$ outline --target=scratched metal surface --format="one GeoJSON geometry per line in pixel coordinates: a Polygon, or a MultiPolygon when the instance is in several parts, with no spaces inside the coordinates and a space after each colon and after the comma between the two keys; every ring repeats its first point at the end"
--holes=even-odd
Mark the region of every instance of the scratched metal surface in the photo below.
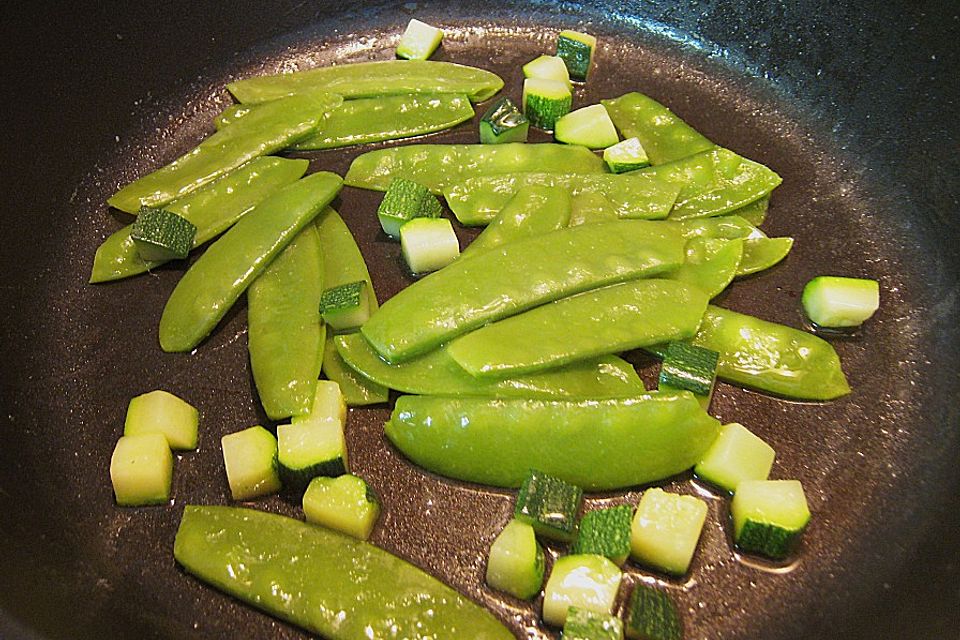
{"type": "MultiPolygon", "coordinates": [[[[855,393],[827,405],[788,402],[720,384],[712,410],[725,421],[743,421],[778,451],[773,477],[802,479],[814,517],[797,557],[785,567],[745,561],[732,552],[726,500],[682,475],[662,485],[706,498],[711,510],[689,577],[675,581],[628,563],[626,583],[655,582],[670,590],[681,608],[687,638],[790,638],[955,637],[960,607],[958,441],[958,163],[956,10],[923,2],[874,8],[871,4],[712,2],[517,3],[464,7],[447,3],[367,3],[348,10],[322,3],[240,3],[232,7],[176,2],[134,8],[50,7],[4,21],[11,128],[4,140],[3,287],[0,477],[0,635],[5,638],[304,638],[304,633],[226,598],[185,575],[172,561],[172,541],[184,503],[228,504],[218,442],[222,435],[262,421],[247,365],[244,305],[234,310],[194,355],[163,355],[156,342],[156,323],[181,267],[108,285],[85,285],[95,247],[124,221],[100,204],[117,186],[177,156],[211,130],[210,117],[230,101],[222,86],[231,78],[340,61],[389,58],[403,24],[414,14],[448,30],[437,58],[486,67],[504,76],[507,94],[519,99],[520,65],[550,48],[557,29],[578,26],[599,36],[601,42],[591,82],[577,90],[577,105],[637,89],[659,98],[714,141],[775,168],[785,180],[774,196],[765,231],[798,239],[787,261],[764,275],[736,282],[720,304],[799,327],[798,296],[808,278],[825,272],[876,278],[881,282],[882,308],[857,339],[835,343],[855,393]],[[193,401],[203,416],[199,448],[177,460],[172,507],[116,509],[106,471],[129,397],[160,386],[193,401]]],[[[385,510],[372,541],[419,565],[493,610],[522,637],[556,637],[537,625],[537,608],[493,593],[482,585],[485,551],[510,514],[512,495],[432,478],[404,461],[383,439],[384,408],[350,411],[348,438],[353,465],[384,497],[385,510]]],[[[397,245],[384,240],[375,219],[376,195],[346,188],[337,205],[368,257],[381,301],[407,284],[397,245]]],[[[344,172],[357,148],[311,154],[313,168],[344,172]]],[[[638,501],[639,490],[591,496],[589,507],[638,501]]],[[[298,516],[296,499],[273,498],[256,507],[298,516]]],[[[475,141],[475,121],[430,141],[475,141]]],[[[656,366],[640,354],[630,355],[651,383],[656,366]]],[[[475,232],[457,229],[464,242],[475,232]]]]}

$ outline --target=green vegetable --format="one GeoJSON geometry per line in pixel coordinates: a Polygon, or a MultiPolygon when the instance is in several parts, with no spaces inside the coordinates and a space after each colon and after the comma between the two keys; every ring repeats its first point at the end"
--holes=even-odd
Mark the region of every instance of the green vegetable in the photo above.
{"type": "Polygon", "coordinates": [[[416,19],[411,19],[398,44],[396,50],[397,57],[409,60],[427,60],[440,45],[444,34],[442,30],[416,19]]]}
{"type": "MultiPolygon", "coordinates": [[[[197,189],[186,196],[165,205],[165,209],[181,216],[198,227],[193,242],[194,247],[202,245],[229,227],[253,206],[273,191],[297,180],[304,174],[309,164],[308,160],[295,160],[261,156],[215,181],[197,189]]],[[[140,256],[131,235],[133,225],[127,225],[109,236],[97,250],[90,278],[91,283],[120,279],[142,273],[161,265],[164,261],[145,262],[140,256]]]]}
{"type": "Polygon", "coordinates": [[[185,258],[192,247],[197,230],[196,226],[177,214],[167,210],[142,207],[136,220],[132,225],[130,235],[142,260],[146,262],[155,261],[165,261],[185,258]]]}
{"type": "Polygon", "coordinates": [[[316,477],[312,479],[303,496],[302,505],[306,520],[346,534],[361,540],[368,539],[380,513],[380,504],[378,498],[363,479],[354,475],[346,474],[335,478],[323,477],[316,477]]]}
{"type": "Polygon", "coordinates": [[[364,279],[354,282],[340,285],[325,290],[320,298],[319,305],[324,322],[331,328],[338,331],[354,329],[363,324],[369,318],[369,295],[367,291],[367,283],[364,279]]]}
{"type": "Polygon", "coordinates": [[[162,390],[156,390],[130,399],[125,419],[124,436],[152,433],[164,434],[170,449],[183,450],[191,450],[197,447],[199,416],[197,409],[185,401],[170,393],[162,390]]]}
{"type": "Polygon", "coordinates": [[[408,94],[464,94],[473,102],[481,102],[493,96],[503,87],[503,81],[493,73],[482,69],[445,62],[422,60],[392,60],[344,64],[276,75],[255,77],[232,82],[226,87],[240,103],[249,104],[266,102],[315,89],[332,92],[349,99],[408,94]]]}
{"type": "Polygon", "coordinates": [[[155,432],[123,436],[118,441],[111,458],[110,471],[111,480],[117,503],[122,506],[136,506],[166,503],[169,500],[173,469],[173,456],[164,434],[155,432]]]}
{"type": "Polygon", "coordinates": [[[730,283],[736,275],[743,255],[745,241],[740,239],[728,240],[704,237],[694,237],[688,240],[685,250],[686,262],[671,273],[669,277],[696,287],[710,298],[720,294],[730,283]]]}
{"type": "Polygon", "coordinates": [[[421,274],[438,270],[448,265],[460,256],[459,241],[449,220],[442,218],[418,218],[405,223],[400,229],[400,237],[402,254],[412,273],[421,274]]]}
{"type": "Polygon", "coordinates": [[[667,348],[659,376],[658,389],[662,391],[689,391],[695,395],[706,410],[709,406],[716,382],[719,354],[715,351],[683,342],[670,342],[667,348]]]}
{"type": "Polygon", "coordinates": [[[214,133],[189,152],[168,165],[138,179],[124,187],[108,200],[109,205],[126,212],[137,212],[142,206],[161,207],[211,182],[253,159],[282,149],[314,130],[325,112],[339,105],[342,100],[339,96],[316,92],[311,92],[278,101],[244,118],[235,125],[214,133]]]}
{"type": "Polygon", "coordinates": [[[555,137],[558,141],[570,144],[581,145],[593,149],[600,149],[615,145],[620,140],[617,132],[605,108],[600,104],[595,104],[566,113],[555,122],[555,137]]]}
{"type": "Polygon", "coordinates": [[[695,334],[708,301],[706,296],[697,289],[673,280],[639,279],[595,289],[558,300],[484,326],[450,342],[448,352],[471,375],[482,377],[496,377],[534,372],[586,358],[625,351],[647,345],[691,337],[695,334]]]}
{"type": "Polygon", "coordinates": [[[857,327],[872,316],[879,307],[879,285],[877,281],[868,279],[833,276],[818,276],[809,281],[804,288],[802,296],[802,305],[807,318],[819,327],[834,328],[857,327]]]}
{"type": "Polygon", "coordinates": [[[686,573],[698,542],[707,513],[707,504],[697,497],[667,493],[657,487],[644,491],[633,519],[631,534],[631,557],[638,562],[673,575],[682,575],[686,573]]]}
{"type": "Polygon", "coordinates": [[[259,203],[219,240],[208,248],[183,276],[168,300],[160,321],[160,343],[164,351],[190,351],[207,335],[249,285],[266,267],[269,263],[337,194],[341,185],[340,176],[327,172],[318,172],[279,190],[259,203]]]}
{"type": "Polygon", "coordinates": [[[771,196],[767,195],[726,215],[738,215],[751,224],[758,227],[765,221],[769,205],[770,197],[771,196]]]}
{"type": "Polygon", "coordinates": [[[632,137],[607,147],[604,151],[603,158],[611,172],[618,174],[627,172],[646,167],[650,164],[648,155],[637,137],[632,137]]]}
{"type": "Polygon", "coordinates": [[[790,251],[793,245],[793,238],[787,237],[769,238],[762,237],[758,238],[751,238],[743,240],[743,256],[737,269],[737,276],[749,275],[772,267],[784,259],[790,251]]]}
{"type": "Polygon", "coordinates": [[[282,486],[278,471],[278,454],[277,441],[274,435],[261,426],[254,426],[239,432],[226,435],[221,438],[221,445],[225,469],[233,500],[248,500],[265,495],[277,493],[282,486]]]}
{"type": "Polygon", "coordinates": [[[572,87],[568,70],[565,64],[561,58],[557,56],[552,56],[542,55],[523,66],[522,70],[525,78],[536,78],[564,82],[568,88],[572,87]]]}
{"type": "Polygon", "coordinates": [[[608,559],[598,555],[569,555],[556,559],[544,590],[543,619],[548,624],[561,627],[566,623],[569,609],[574,608],[609,615],[612,611],[623,575],[618,567],[608,559]]]}
{"type": "Polygon", "coordinates": [[[586,82],[588,75],[597,41],[596,37],[588,34],[571,30],[562,30],[558,36],[556,48],[557,56],[562,59],[566,66],[572,79],[586,82]]]}
{"type": "Polygon", "coordinates": [[[366,290],[371,313],[378,308],[378,303],[365,261],[350,230],[336,211],[328,207],[318,215],[315,224],[319,233],[324,261],[324,283],[328,288],[360,280],[367,282],[366,290]]]}
{"type": "Polygon", "coordinates": [[[534,469],[529,469],[520,486],[514,510],[514,518],[531,526],[538,535],[554,540],[569,542],[573,540],[576,532],[578,517],[583,498],[582,489],[561,479],[534,469]]]}
{"type": "Polygon", "coordinates": [[[691,393],[678,394],[645,394],[633,398],[549,400],[466,398],[450,398],[427,396],[400,396],[385,430],[388,438],[409,459],[428,470],[446,477],[502,487],[517,487],[532,467],[593,492],[628,487],[666,478],[694,466],[715,438],[720,423],[706,414],[691,393]]]}
{"type": "Polygon", "coordinates": [[[589,191],[585,191],[571,197],[572,208],[569,226],[578,226],[582,224],[591,224],[599,222],[609,222],[619,219],[616,205],[600,193],[589,191]]]}
{"type": "Polygon", "coordinates": [[[572,202],[569,195],[564,189],[549,187],[528,186],[520,188],[491,222],[463,251],[463,255],[471,255],[522,238],[536,236],[568,226],[572,208],[572,202]]]}
{"type": "Polygon", "coordinates": [[[332,640],[352,640],[359,637],[440,638],[468,637],[475,640],[513,640],[513,634],[486,611],[414,566],[374,546],[330,530],[269,513],[227,507],[187,505],[174,542],[174,557],[189,573],[227,593],[262,610],[332,640]]]}
{"type": "Polygon", "coordinates": [[[545,573],[545,556],[542,548],[536,540],[534,529],[528,524],[517,520],[511,520],[494,540],[489,551],[485,580],[491,588],[502,591],[521,599],[531,599],[539,593],[545,573]]]}
{"type": "Polygon", "coordinates": [[[682,640],[683,628],[677,608],[668,594],[664,591],[638,582],[633,589],[627,606],[625,632],[626,637],[632,640],[682,640]]]}
{"type": "Polygon", "coordinates": [[[607,557],[619,566],[623,565],[629,555],[631,547],[631,526],[633,507],[628,504],[585,512],[581,521],[577,537],[571,548],[572,554],[593,554],[607,557]]]}
{"type": "Polygon", "coordinates": [[[377,215],[384,232],[392,238],[397,239],[400,235],[400,229],[403,225],[417,217],[438,218],[442,212],[442,207],[436,197],[423,185],[396,175],[392,180],[377,210],[377,215]]]}
{"type": "Polygon", "coordinates": [[[630,92],[618,98],[600,101],[606,108],[617,129],[624,138],[637,138],[649,156],[651,164],[659,165],[714,149],[714,144],[683,121],[664,106],[651,98],[636,92],[630,92]]]}
{"type": "Polygon", "coordinates": [[[784,559],[796,543],[811,518],[801,483],[795,480],[745,480],[737,485],[731,508],[734,525],[734,538],[738,547],[747,553],[756,553],[775,559],[784,559]]]}
{"type": "Polygon", "coordinates": [[[323,291],[323,256],[317,231],[312,224],[302,229],[292,241],[251,284],[247,291],[248,345],[252,373],[260,401],[268,417],[275,420],[308,412],[315,395],[316,381],[320,374],[326,330],[321,321],[318,305],[323,291]]]}
{"type": "Polygon", "coordinates": [[[507,244],[496,251],[489,251],[452,264],[438,272],[411,285],[389,300],[362,328],[364,336],[389,362],[400,362],[430,350],[442,343],[481,325],[547,302],[585,290],[642,276],[651,276],[678,266],[682,260],[680,242],[675,234],[652,223],[631,220],[569,228],[507,244]]]}
{"type": "Polygon", "coordinates": [[[529,130],[529,120],[509,97],[503,96],[494,102],[482,117],[479,126],[480,140],[482,144],[498,144],[516,142],[526,142],[529,130]]]}
{"type": "Polygon", "coordinates": [[[325,344],[322,371],[328,379],[337,383],[341,390],[346,404],[351,407],[385,403],[389,400],[389,389],[365,376],[347,364],[338,352],[332,335],[328,335],[325,344]]]}
{"type": "Polygon", "coordinates": [[[570,607],[563,629],[561,640],[623,640],[623,625],[620,620],[612,615],[594,612],[574,607],[570,607]]]}
{"type": "Polygon", "coordinates": [[[741,482],[749,480],[766,480],[775,458],[775,450],[760,438],[738,423],[730,423],[721,427],[720,434],[695,467],[695,472],[698,477],[730,492],[735,492],[741,482]]]}
{"type": "Polygon", "coordinates": [[[569,112],[572,104],[572,96],[568,83],[558,80],[551,80],[540,78],[526,78],[523,83],[522,100],[523,112],[533,126],[548,131],[552,131],[558,119],[569,112]]]}
{"type": "Polygon", "coordinates": [[[291,424],[277,426],[279,471],[284,485],[301,491],[315,476],[339,476],[349,471],[344,433],[344,426],[346,419],[346,406],[337,383],[322,380],[317,382],[315,398],[308,414],[295,417],[291,424]]]}

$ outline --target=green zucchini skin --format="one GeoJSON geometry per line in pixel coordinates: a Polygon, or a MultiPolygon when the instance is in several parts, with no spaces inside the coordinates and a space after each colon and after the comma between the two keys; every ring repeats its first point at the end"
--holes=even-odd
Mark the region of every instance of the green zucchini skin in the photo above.
{"type": "Polygon", "coordinates": [[[587,400],[542,400],[400,396],[385,430],[390,441],[414,463],[445,477],[501,487],[519,487],[531,467],[591,491],[618,489],[660,480],[692,467],[711,444],[719,429],[718,421],[706,414],[692,393],[647,394],[625,399],[587,400]]]}
{"type": "Polygon", "coordinates": [[[514,640],[513,634],[485,610],[414,566],[374,546],[341,533],[282,516],[241,508],[186,505],[174,544],[174,557],[188,572],[203,581],[263,611],[332,640],[352,640],[372,634],[376,638],[398,637],[414,639],[470,637],[479,640],[514,640]]]}
{"type": "Polygon", "coordinates": [[[625,628],[626,637],[632,640],[681,640],[683,636],[683,626],[677,608],[668,594],[664,591],[638,582],[631,594],[627,608],[625,628]]]}

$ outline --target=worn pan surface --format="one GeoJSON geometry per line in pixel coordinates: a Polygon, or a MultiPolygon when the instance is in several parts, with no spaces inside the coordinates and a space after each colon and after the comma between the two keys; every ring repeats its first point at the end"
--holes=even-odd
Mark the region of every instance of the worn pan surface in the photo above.
{"type": "MultiPolygon", "coordinates": [[[[230,100],[222,87],[231,78],[311,65],[389,57],[401,26],[414,14],[448,29],[439,58],[488,67],[506,77],[508,93],[519,98],[519,64],[551,48],[556,30],[579,25],[601,37],[595,74],[576,97],[580,105],[636,89],[659,98],[716,142],[773,167],[785,178],[771,205],[767,232],[798,238],[788,261],[765,275],[734,284],[722,304],[799,327],[798,294],[809,277],[826,272],[880,279],[883,307],[858,338],[836,343],[855,393],[829,404],[789,403],[720,384],[713,408],[724,420],[745,422],[777,448],[776,477],[802,479],[815,516],[795,563],[780,569],[743,562],[731,550],[725,501],[707,494],[711,512],[689,578],[674,582],[630,567],[628,581],[657,579],[676,595],[688,638],[955,638],[960,624],[958,437],[958,138],[958,23],[956,3],[714,2],[648,2],[466,3],[166,3],[33,7],[32,15],[4,16],[5,113],[2,230],[3,315],[0,319],[0,635],[4,638],[297,638],[304,634],[208,589],[176,568],[172,540],[184,503],[228,503],[219,450],[220,435],[261,421],[247,365],[244,309],[239,309],[192,355],[162,355],[156,342],[156,321],[181,268],[104,286],[85,285],[95,246],[122,222],[101,203],[119,185],[177,156],[210,130],[210,118],[230,100]],[[107,472],[128,397],[159,386],[195,402],[204,417],[199,450],[178,460],[172,507],[116,509],[107,472]]],[[[492,609],[522,637],[545,638],[531,607],[498,597],[481,586],[486,548],[511,511],[510,494],[458,485],[423,474],[392,451],[380,432],[387,410],[352,411],[349,440],[356,471],[368,478],[386,502],[374,541],[421,566],[492,609]]],[[[338,206],[367,252],[381,299],[406,285],[396,247],[379,236],[370,194],[345,189],[338,206]]],[[[343,172],[356,150],[317,153],[314,166],[343,172]]],[[[594,505],[637,500],[639,490],[593,497],[594,505]]],[[[294,500],[264,500],[258,507],[295,515],[294,500]]],[[[675,491],[699,491],[686,475],[666,484],[675,491]]],[[[473,140],[471,125],[434,140],[473,140]]]]}

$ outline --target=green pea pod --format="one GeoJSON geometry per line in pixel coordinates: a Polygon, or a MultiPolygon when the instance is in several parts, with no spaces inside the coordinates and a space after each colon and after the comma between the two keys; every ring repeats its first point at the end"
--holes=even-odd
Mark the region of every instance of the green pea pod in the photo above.
{"type": "Polygon", "coordinates": [[[419,280],[393,297],[362,326],[361,331],[378,352],[390,362],[400,362],[431,350],[440,344],[481,325],[578,292],[643,276],[651,276],[678,267],[683,261],[683,241],[674,230],[650,222],[631,220],[574,227],[516,241],[452,264],[419,280]]]}
{"type": "Polygon", "coordinates": [[[767,195],[726,215],[736,215],[740,217],[756,227],[762,225],[766,218],[771,196],[767,195]]]}
{"type": "Polygon", "coordinates": [[[740,239],[731,240],[700,237],[694,237],[686,243],[686,262],[671,273],[668,277],[688,284],[703,292],[709,298],[713,298],[724,290],[735,277],[744,252],[744,240],[740,239]]]}
{"type": "Polygon", "coordinates": [[[285,247],[339,192],[342,182],[338,175],[319,171],[281,189],[258,204],[225,234],[208,248],[183,276],[168,300],[160,320],[159,335],[161,347],[168,352],[190,351],[205,338],[249,285],[285,247]]]}
{"type": "Polygon", "coordinates": [[[678,225],[681,233],[685,239],[700,238],[706,238],[723,240],[765,238],[765,234],[746,220],[736,215],[727,215],[713,218],[697,218],[676,222],[668,223],[678,225]]]}
{"type": "MultiPolygon", "coordinates": [[[[843,396],[851,391],[842,371],[839,358],[831,345],[819,337],[806,332],[710,305],[706,312],[693,344],[719,352],[718,377],[726,381],[785,397],[803,400],[827,400],[843,396]]],[[[666,354],[665,344],[646,349],[661,358],[666,354]]]]}
{"type": "Polygon", "coordinates": [[[443,192],[447,204],[461,223],[467,225],[480,225],[489,223],[519,189],[526,186],[556,187],[565,189],[573,198],[588,193],[599,194],[611,203],[617,216],[621,218],[659,219],[666,218],[674,204],[680,188],[648,175],[641,175],[637,172],[617,175],[609,174],[587,174],[525,172],[475,176],[450,185],[443,192]]]}
{"type": "MultiPolygon", "coordinates": [[[[195,249],[228,228],[254,205],[273,191],[302,177],[309,165],[309,161],[266,157],[255,159],[214,182],[200,188],[185,197],[168,204],[164,208],[180,215],[195,225],[197,230],[193,245],[195,249]]],[[[143,273],[162,265],[166,261],[143,261],[131,236],[132,225],[127,225],[107,238],[97,250],[90,278],[91,283],[115,280],[143,273]]]]}
{"type": "Polygon", "coordinates": [[[314,399],[322,362],[325,331],[319,312],[320,299],[323,292],[323,257],[318,233],[314,225],[307,225],[250,285],[247,291],[248,309],[248,346],[253,377],[261,403],[268,417],[275,420],[308,413],[314,399]]]}
{"type": "Polygon", "coordinates": [[[472,255],[517,239],[539,235],[566,227],[569,223],[571,212],[571,198],[565,190],[547,187],[528,186],[520,188],[490,224],[467,247],[462,253],[462,257],[472,255]]]}
{"type": "MultiPolygon", "coordinates": [[[[326,113],[313,133],[292,145],[290,149],[299,151],[335,148],[380,141],[401,139],[435,132],[450,128],[473,117],[474,111],[467,96],[454,94],[420,95],[415,94],[351,100],[344,101],[342,105],[326,113]]],[[[238,104],[230,107],[216,118],[215,123],[218,129],[241,119],[261,107],[238,104]]]]}
{"type": "Polygon", "coordinates": [[[462,181],[472,176],[533,171],[579,173],[604,173],[605,165],[601,158],[585,147],[548,143],[533,144],[521,143],[491,144],[432,144],[410,145],[375,150],[357,156],[353,161],[344,179],[346,185],[385,192],[394,177],[402,177],[422,184],[438,195],[449,185],[462,181]]]}
{"type": "Polygon", "coordinates": [[[623,139],[637,137],[653,165],[659,165],[712,149],[716,146],[664,106],[651,98],[640,93],[632,92],[615,99],[610,99],[601,101],[623,139]]]}
{"type": "Polygon", "coordinates": [[[450,357],[446,347],[441,347],[402,363],[392,365],[385,362],[359,333],[335,336],[334,342],[345,363],[361,374],[385,386],[406,393],[437,395],[546,398],[627,397],[642,393],[646,390],[632,365],[614,355],[593,358],[529,375],[498,379],[478,379],[468,374],[450,357]]]}
{"type": "Polygon", "coordinates": [[[378,308],[378,302],[368,269],[361,252],[351,232],[339,214],[333,208],[327,207],[316,219],[315,224],[319,233],[324,258],[324,281],[326,289],[362,280],[367,282],[368,301],[371,313],[378,308]]]}
{"type": "Polygon", "coordinates": [[[564,298],[487,325],[451,341],[448,348],[449,355],[471,375],[478,377],[499,377],[533,373],[586,358],[625,351],[653,344],[693,337],[709,300],[699,289],[674,280],[642,279],[607,286],[564,298]]]}
{"type": "Polygon", "coordinates": [[[576,226],[599,222],[607,222],[619,219],[616,206],[608,198],[597,192],[585,191],[571,197],[571,210],[569,226],[576,226]]]}
{"type": "Polygon", "coordinates": [[[335,342],[335,336],[329,333],[326,337],[322,368],[325,376],[338,384],[347,406],[363,406],[389,402],[389,388],[379,384],[347,364],[338,352],[335,342]]]}
{"type": "Polygon", "coordinates": [[[748,239],[744,241],[744,253],[743,258],[737,270],[736,276],[749,275],[770,268],[784,259],[793,247],[793,238],[789,237],[765,238],[767,237],[748,239]]]}
{"type": "Polygon", "coordinates": [[[477,640],[513,640],[514,635],[488,612],[413,565],[373,545],[332,530],[271,513],[232,507],[187,505],[174,541],[174,557],[189,573],[220,590],[262,610],[330,640],[353,640],[357,638],[469,638],[477,640]]]}
{"type": "Polygon", "coordinates": [[[112,207],[134,214],[143,206],[160,207],[174,200],[182,197],[253,159],[283,149],[311,132],[317,125],[324,112],[339,105],[343,98],[332,94],[312,92],[279,101],[246,117],[234,127],[228,127],[211,135],[192,150],[166,166],[142,177],[124,187],[107,201],[112,207]]]}
{"type": "Polygon", "coordinates": [[[707,415],[691,392],[675,394],[653,393],[624,399],[554,400],[462,398],[426,396],[403,396],[398,399],[390,421],[384,426],[387,437],[406,457],[427,470],[449,478],[502,487],[518,487],[531,467],[591,491],[620,489],[657,481],[684,471],[694,465],[716,437],[720,422],[707,415]]]}

